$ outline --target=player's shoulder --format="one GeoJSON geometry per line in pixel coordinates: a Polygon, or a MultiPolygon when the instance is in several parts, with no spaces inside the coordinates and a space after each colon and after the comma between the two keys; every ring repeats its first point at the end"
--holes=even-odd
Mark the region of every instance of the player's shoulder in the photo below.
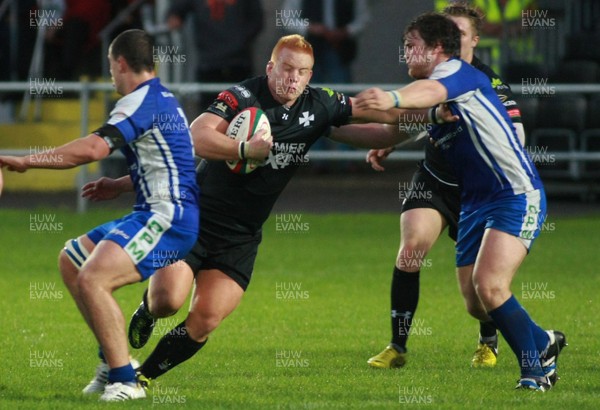
{"type": "Polygon", "coordinates": [[[438,80],[454,76],[469,76],[473,75],[474,68],[469,64],[462,60],[458,58],[451,58],[447,60],[438,64],[433,70],[429,78],[433,80],[438,80]]]}
{"type": "Polygon", "coordinates": [[[256,77],[244,81],[238,84],[234,85],[219,93],[213,103],[208,107],[207,111],[229,120],[242,110],[249,107],[257,106],[257,97],[260,93],[260,88],[267,85],[263,77],[256,77]]]}
{"type": "Polygon", "coordinates": [[[475,68],[487,76],[487,77],[491,83],[492,87],[497,91],[510,90],[510,86],[502,80],[500,76],[489,66],[485,64],[480,60],[474,56],[471,64],[475,68]]]}
{"type": "Polygon", "coordinates": [[[328,87],[317,87],[307,86],[306,89],[305,94],[316,102],[328,106],[341,104],[346,106],[349,102],[349,97],[342,93],[334,90],[328,87]]]}
{"type": "Polygon", "coordinates": [[[157,83],[153,79],[141,84],[134,90],[128,94],[123,96],[116,102],[114,107],[110,114],[111,117],[118,116],[122,118],[131,117],[142,115],[149,105],[155,103],[156,99],[148,97],[156,93],[157,89],[154,85],[157,83]]]}

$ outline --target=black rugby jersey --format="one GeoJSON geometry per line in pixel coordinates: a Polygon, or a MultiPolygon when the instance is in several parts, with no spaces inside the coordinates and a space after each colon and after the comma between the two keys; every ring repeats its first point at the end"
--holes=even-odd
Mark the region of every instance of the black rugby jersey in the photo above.
{"type": "MultiPolygon", "coordinates": [[[[507,112],[513,123],[521,123],[521,114],[517,103],[514,99],[510,86],[502,81],[496,73],[488,66],[481,62],[478,58],[474,56],[471,65],[484,73],[490,80],[493,88],[496,92],[501,101],[507,110],[507,112]]],[[[457,180],[447,161],[443,157],[441,150],[436,148],[431,143],[427,142],[425,149],[425,156],[424,165],[425,169],[438,179],[447,184],[456,185],[458,184],[457,180]]]]}
{"type": "Polygon", "coordinates": [[[249,79],[220,93],[207,112],[217,115],[230,122],[242,110],[249,107],[260,107],[266,114],[270,122],[273,139],[273,146],[269,155],[263,166],[246,175],[236,174],[230,170],[224,161],[203,161],[198,172],[198,181],[202,193],[200,202],[202,226],[206,223],[225,232],[254,234],[258,232],[269,215],[275,202],[299,166],[308,164],[309,159],[308,150],[317,139],[326,133],[330,126],[340,126],[349,123],[352,109],[349,97],[327,88],[313,88],[308,86],[292,107],[287,108],[273,98],[268,86],[266,76],[249,79]]]}

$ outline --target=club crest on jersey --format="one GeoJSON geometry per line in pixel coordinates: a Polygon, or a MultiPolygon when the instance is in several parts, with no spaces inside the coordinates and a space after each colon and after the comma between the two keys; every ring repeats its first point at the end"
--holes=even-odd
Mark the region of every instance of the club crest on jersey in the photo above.
{"type": "Polygon", "coordinates": [[[302,117],[300,118],[299,119],[299,123],[300,125],[304,125],[304,127],[308,127],[312,124],[309,122],[314,121],[314,114],[310,114],[310,112],[308,111],[306,111],[302,113],[302,117]]]}

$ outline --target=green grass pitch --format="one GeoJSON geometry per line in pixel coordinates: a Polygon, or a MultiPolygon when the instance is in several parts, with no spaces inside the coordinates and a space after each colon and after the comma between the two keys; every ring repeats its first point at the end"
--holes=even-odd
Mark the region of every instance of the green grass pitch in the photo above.
{"type": "MultiPolygon", "coordinates": [[[[519,375],[517,361],[502,339],[498,366],[491,370],[472,370],[469,365],[476,341],[477,325],[465,312],[454,276],[452,242],[444,236],[425,259],[421,276],[421,297],[409,345],[409,361],[404,369],[384,371],[367,368],[366,361],[389,342],[389,289],[392,267],[398,244],[398,216],[390,214],[354,214],[324,215],[288,213],[273,215],[266,225],[253,280],[241,306],[213,333],[204,349],[189,361],[164,375],[151,386],[147,400],[117,404],[123,408],[171,407],[201,409],[396,409],[400,408],[499,409],[598,408],[600,401],[600,334],[598,327],[600,280],[598,273],[598,237],[600,217],[548,219],[543,232],[513,283],[513,292],[540,325],[565,331],[569,344],[558,362],[561,379],[554,389],[544,394],[512,390],[519,375]]],[[[81,395],[80,390],[90,380],[97,362],[96,344],[60,279],[55,258],[64,241],[102,222],[121,215],[126,211],[91,211],[83,216],[55,210],[18,211],[0,210],[0,246],[3,264],[0,275],[1,324],[0,329],[0,409],[87,409],[115,407],[81,395]]],[[[117,291],[116,296],[127,318],[138,304],[145,284],[137,284],[117,291]]],[[[132,353],[138,359],[146,358],[159,337],[185,317],[185,308],[176,316],[160,321],[148,346],[132,353]]]]}

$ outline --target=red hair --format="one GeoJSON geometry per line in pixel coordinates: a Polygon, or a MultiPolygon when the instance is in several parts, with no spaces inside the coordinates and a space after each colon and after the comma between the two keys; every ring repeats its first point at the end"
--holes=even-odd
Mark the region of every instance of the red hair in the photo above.
{"type": "Polygon", "coordinates": [[[297,34],[292,34],[280,38],[272,50],[271,59],[272,62],[275,62],[281,50],[285,48],[298,52],[304,53],[310,56],[314,60],[313,48],[311,44],[302,36],[297,34]]]}

